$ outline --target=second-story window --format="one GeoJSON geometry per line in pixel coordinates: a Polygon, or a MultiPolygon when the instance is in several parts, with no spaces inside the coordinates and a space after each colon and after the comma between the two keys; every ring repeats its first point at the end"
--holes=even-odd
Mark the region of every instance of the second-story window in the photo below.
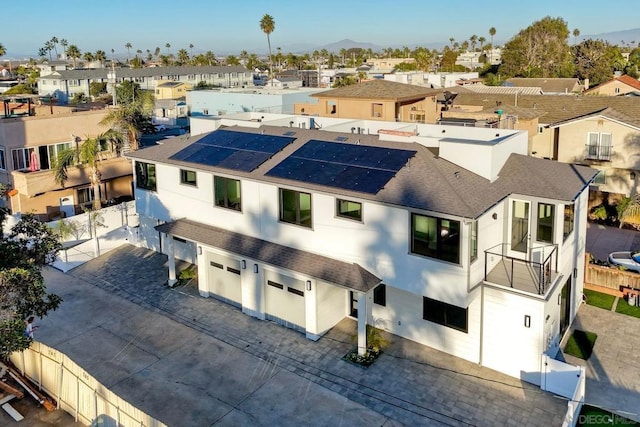
{"type": "Polygon", "coordinates": [[[569,204],[564,206],[564,212],[563,239],[565,240],[572,233],[574,226],[574,214],[575,204],[569,204]]]}
{"type": "Polygon", "coordinates": [[[478,257],[478,221],[473,221],[470,225],[470,263],[473,263],[478,257]]]}
{"type": "Polygon", "coordinates": [[[28,148],[24,148],[12,149],[13,170],[22,170],[29,169],[31,163],[32,157],[35,156],[35,147],[30,147],[28,148]]]}
{"type": "Polygon", "coordinates": [[[139,162],[135,162],[136,182],[136,188],[153,191],[157,191],[156,172],[156,165],[151,163],[139,162]]]}
{"type": "Polygon", "coordinates": [[[538,208],[537,240],[541,242],[553,243],[554,223],[554,205],[542,203],[538,203],[538,208]]]}
{"type": "Polygon", "coordinates": [[[361,222],[362,218],[362,204],[358,202],[350,201],[349,200],[337,199],[336,214],[338,217],[356,220],[361,222]]]}
{"type": "Polygon", "coordinates": [[[435,217],[412,214],[411,241],[411,251],[416,254],[423,255],[454,263],[459,263],[460,243],[460,225],[459,221],[449,220],[435,217]]]}
{"type": "Polygon", "coordinates": [[[5,151],[4,147],[0,147],[0,170],[6,170],[7,168],[6,166],[5,151]]]}
{"type": "Polygon", "coordinates": [[[214,176],[214,190],[215,206],[221,207],[238,211],[241,211],[241,188],[239,180],[218,176],[214,176]]]}
{"type": "Polygon", "coordinates": [[[280,220],[284,222],[300,225],[307,227],[312,227],[311,195],[309,193],[305,193],[293,190],[284,189],[280,189],[280,220]]]}
{"type": "Polygon", "coordinates": [[[189,185],[192,186],[197,186],[197,176],[195,171],[180,169],[180,180],[181,184],[189,185]]]}
{"type": "Polygon", "coordinates": [[[588,135],[586,155],[585,158],[591,160],[602,160],[607,161],[611,160],[612,136],[610,133],[589,132],[588,135]]]}

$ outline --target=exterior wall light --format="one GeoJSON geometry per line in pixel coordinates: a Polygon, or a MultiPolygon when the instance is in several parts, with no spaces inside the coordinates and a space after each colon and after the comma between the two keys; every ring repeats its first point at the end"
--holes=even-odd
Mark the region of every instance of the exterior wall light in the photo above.
{"type": "Polygon", "coordinates": [[[254,269],[253,267],[254,273],[258,273],[258,264],[254,264],[254,269]]]}
{"type": "Polygon", "coordinates": [[[306,289],[307,291],[311,291],[311,282],[312,281],[308,280],[306,282],[306,289]]]}
{"type": "Polygon", "coordinates": [[[242,260],[241,263],[241,267],[243,270],[246,269],[246,260],[242,260]]]}
{"type": "Polygon", "coordinates": [[[530,328],[531,322],[531,316],[529,315],[525,315],[524,318],[524,327],[529,328],[530,328]]]}

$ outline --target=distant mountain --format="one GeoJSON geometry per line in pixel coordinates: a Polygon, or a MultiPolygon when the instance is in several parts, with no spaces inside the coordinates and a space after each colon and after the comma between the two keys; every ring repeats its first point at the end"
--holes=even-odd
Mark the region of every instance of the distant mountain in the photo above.
{"type": "Polygon", "coordinates": [[[635,48],[640,42],[640,28],[618,31],[591,35],[580,35],[578,38],[580,41],[588,39],[600,39],[608,42],[612,44],[623,45],[631,44],[635,48]]]}
{"type": "Polygon", "coordinates": [[[343,39],[343,40],[317,47],[317,50],[327,49],[327,51],[332,52],[338,52],[342,49],[348,50],[348,49],[352,48],[371,49],[375,52],[379,51],[383,49],[381,46],[366,42],[359,42],[348,39],[343,39]]]}

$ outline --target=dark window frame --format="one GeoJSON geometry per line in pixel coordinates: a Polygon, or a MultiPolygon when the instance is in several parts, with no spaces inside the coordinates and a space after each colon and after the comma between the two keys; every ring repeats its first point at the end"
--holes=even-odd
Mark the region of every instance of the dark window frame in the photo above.
{"type": "Polygon", "coordinates": [[[285,223],[302,226],[308,228],[313,228],[313,210],[311,193],[308,193],[290,189],[280,188],[279,191],[279,220],[285,223]],[[292,220],[288,220],[285,216],[284,203],[284,192],[290,192],[294,197],[294,215],[296,217],[292,220]],[[308,225],[302,216],[301,204],[301,195],[309,196],[309,212],[308,225]]]}
{"type": "Polygon", "coordinates": [[[468,308],[463,308],[423,296],[423,319],[461,332],[468,333],[468,308]],[[464,316],[464,327],[454,321],[461,316],[464,316]]]}
{"type": "Polygon", "coordinates": [[[461,250],[460,239],[460,221],[447,219],[428,215],[423,215],[412,212],[411,219],[410,233],[411,253],[460,265],[460,254],[461,250]],[[435,248],[430,248],[429,244],[435,242],[430,242],[428,233],[426,236],[427,240],[416,239],[416,233],[415,226],[417,217],[431,219],[436,221],[435,248]],[[457,248],[454,253],[449,249],[453,243],[457,248]],[[444,222],[450,223],[448,227],[443,226],[444,222]],[[418,248],[417,242],[423,248],[418,248]]]}
{"type": "Polygon", "coordinates": [[[237,179],[214,175],[214,204],[215,206],[240,212],[242,211],[242,188],[241,181],[237,179]],[[237,183],[239,190],[239,202],[233,202],[229,197],[228,186],[230,182],[237,183]],[[222,195],[217,194],[219,187],[223,191],[222,195]],[[222,182],[225,184],[219,186],[217,182],[222,182]]]}
{"type": "Polygon", "coordinates": [[[336,216],[342,219],[346,219],[359,222],[362,222],[362,203],[351,200],[336,198],[336,216]],[[357,217],[348,214],[353,211],[346,211],[341,209],[343,203],[351,204],[355,204],[359,205],[359,213],[357,217]]]}
{"type": "Polygon", "coordinates": [[[288,292],[299,296],[304,297],[304,292],[298,289],[291,287],[288,286],[287,289],[288,292]]]}
{"type": "Polygon", "coordinates": [[[185,169],[180,169],[180,182],[181,184],[190,186],[197,187],[197,172],[193,170],[185,169]],[[189,174],[192,173],[193,175],[193,180],[189,180],[189,178],[188,174],[189,174]]]}
{"type": "Polygon", "coordinates": [[[474,262],[478,259],[478,221],[476,220],[471,222],[469,232],[470,230],[470,241],[469,245],[470,257],[470,264],[474,262]]]}
{"type": "Polygon", "coordinates": [[[536,231],[536,240],[540,242],[550,243],[554,243],[555,221],[555,205],[548,203],[538,203],[536,231]],[[550,216],[546,216],[541,219],[541,209],[547,210],[549,207],[551,211],[550,216]],[[545,234],[550,234],[549,238],[544,237],[545,234]],[[542,220],[545,220],[550,218],[550,223],[542,220]],[[548,229],[550,229],[550,233],[548,233],[548,229]]]}
{"type": "Polygon", "coordinates": [[[570,236],[574,229],[575,221],[575,203],[564,205],[563,231],[563,242],[570,236]]]}
{"type": "Polygon", "coordinates": [[[373,303],[382,306],[386,306],[386,285],[384,284],[379,284],[373,291],[373,303]]]}
{"type": "Polygon", "coordinates": [[[157,191],[157,173],[156,164],[144,162],[136,161],[135,164],[136,188],[151,191],[157,191]]]}

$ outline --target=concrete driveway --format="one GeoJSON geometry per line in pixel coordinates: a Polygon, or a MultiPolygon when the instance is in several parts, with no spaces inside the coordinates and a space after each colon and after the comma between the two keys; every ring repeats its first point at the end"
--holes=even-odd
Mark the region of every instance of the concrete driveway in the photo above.
{"type": "Polygon", "coordinates": [[[593,223],[587,223],[586,251],[591,254],[595,258],[601,260],[607,260],[610,253],[616,251],[640,250],[640,232],[634,230],[622,229],[615,227],[606,226],[593,223]]]}
{"type": "Polygon", "coordinates": [[[200,298],[193,287],[170,289],[165,286],[167,275],[166,256],[129,245],[124,245],[65,274],[53,269],[44,271],[48,289],[65,298],[61,308],[42,321],[37,338],[67,354],[105,385],[137,407],[171,426],[252,425],[350,425],[423,425],[474,426],[517,425],[539,426],[560,425],[567,406],[566,400],[547,394],[535,386],[395,336],[390,336],[391,345],[369,369],[362,369],[340,360],[355,344],[356,326],[353,320],[345,319],[317,342],[307,340],[304,335],[270,322],[253,319],[237,309],[213,299],[200,298]]]}

